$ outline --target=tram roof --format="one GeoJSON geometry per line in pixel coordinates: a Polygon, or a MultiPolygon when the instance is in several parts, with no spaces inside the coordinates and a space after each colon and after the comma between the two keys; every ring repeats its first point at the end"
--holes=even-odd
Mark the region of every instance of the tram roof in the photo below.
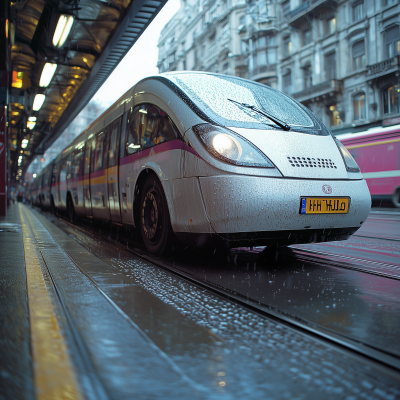
{"type": "Polygon", "coordinates": [[[12,71],[9,78],[12,80],[9,101],[9,111],[10,141],[14,155],[13,165],[17,166],[17,158],[22,155],[22,162],[18,169],[26,170],[35,155],[42,154],[54,142],[88,102],[145,30],[164,5],[166,0],[17,0],[10,3],[9,28],[11,47],[10,51],[12,71]],[[59,48],[55,39],[58,21],[62,15],[67,21],[73,17],[72,27],[65,42],[59,48]],[[57,64],[56,70],[48,87],[41,87],[40,82],[42,72],[46,63],[57,64]],[[45,94],[44,103],[38,111],[32,109],[36,94],[45,94]],[[36,125],[32,130],[27,127],[28,120],[36,118],[36,125]],[[22,139],[27,139],[29,142],[21,154],[22,139]]]}

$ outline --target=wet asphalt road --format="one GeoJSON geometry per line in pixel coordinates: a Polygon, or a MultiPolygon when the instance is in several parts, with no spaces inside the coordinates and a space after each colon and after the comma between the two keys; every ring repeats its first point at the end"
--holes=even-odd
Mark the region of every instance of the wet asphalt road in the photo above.
{"type": "MultiPolygon", "coordinates": [[[[260,261],[258,250],[242,249],[223,255],[183,252],[169,259],[154,260],[168,268],[161,268],[93,233],[88,235],[88,226],[75,227],[46,213],[34,213],[37,223],[34,228],[45,258],[81,344],[74,351],[76,355],[75,366],[84,378],[90,369],[97,377],[92,383],[82,382],[87,398],[102,398],[92,389],[99,382],[105,398],[186,398],[251,399],[270,398],[283,399],[338,398],[393,399],[400,398],[400,378],[398,370],[383,365],[292,325],[239,305],[169,271],[168,267],[204,282],[238,294],[252,302],[266,305],[290,319],[295,319],[336,336],[363,343],[364,348],[398,361],[400,279],[379,276],[379,265],[370,266],[366,257],[365,272],[337,265],[317,265],[317,261],[304,262],[294,250],[279,258],[277,263],[260,261]]],[[[138,243],[136,252],[144,252],[138,243]]],[[[385,224],[383,219],[371,223],[385,224]]],[[[381,235],[389,233],[389,229],[383,229],[381,235]]],[[[388,264],[394,272],[396,264],[388,264]]]]}
{"type": "MultiPolygon", "coordinates": [[[[400,368],[400,280],[400,240],[386,239],[395,237],[400,231],[400,216],[396,214],[378,214],[372,213],[365,225],[354,237],[347,241],[295,246],[276,262],[260,261],[259,254],[260,249],[234,249],[227,255],[215,255],[199,252],[194,256],[192,250],[161,260],[163,264],[199,280],[228,290],[260,305],[279,312],[325,334],[335,334],[337,341],[349,339],[350,346],[357,346],[372,356],[376,356],[375,351],[392,357],[390,362],[400,368]],[[320,251],[333,256],[341,256],[334,266],[319,264],[318,259],[311,263],[298,256],[296,249],[320,251]],[[357,269],[359,261],[364,266],[363,271],[352,270],[353,265],[357,269]],[[391,277],[379,276],[382,270],[391,272],[391,277]],[[369,235],[374,233],[380,240],[372,240],[369,235]]],[[[58,223],[65,230],[76,235],[83,244],[86,239],[71,227],[58,223]]]]}

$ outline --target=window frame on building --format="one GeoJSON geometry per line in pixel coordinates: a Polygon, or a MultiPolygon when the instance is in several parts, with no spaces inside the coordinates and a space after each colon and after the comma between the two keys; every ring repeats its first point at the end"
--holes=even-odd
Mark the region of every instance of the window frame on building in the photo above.
{"type": "Polygon", "coordinates": [[[307,46],[308,44],[312,43],[312,30],[311,26],[309,26],[305,28],[302,33],[302,40],[303,46],[307,46]]]}
{"type": "Polygon", "coordinates": [[[291,69],[284,74],[282,76],[282,88],[284,92],[285,93],[289,95],[292,93],[292,78],[291,69]]]}
{"type": "Polygon", "coordinates": [[[365,13],[364,0],[357,0],[351,4],[352,21],[355,22],[360,21],[365,17],[365,13]]]}
{"type": "Polygon", "coordinates": [[[334,16],[325,20],[325,35],[329,35],[335,33],[336,31],[337,26],[336,25],[336,17],[334,16]],[[335,22],[332,22],[333,21],[335,22]]]}
{"type": "Polygon", "coordinates": [[[366,64],[366,51],[365,40],[361,39],[356,41],[352,44],[351,50],[352,54],[352,68],[354,71],[359,70],[365,68],[366,64]],[[355,49],[358,44],[359,49],[355,49]],[[360,45],[362,42],[362,51],[360,45]]]}
{"type": "Polygon", "coordinates": [[[366,96],[365,92],[358,92],[352,96],[353,112],[353,120],[356,121],[361,121],[366,119],[366,96]],[[362,102],[362,107],[361,105],[362,102]]]}
{"type": "Polygon", "coordinates": [[[386,86],[382,91],[382,114],[385,116],[396,114],[400,114],[400,86],[398,83],[397,85],[393,84],[390,86],[386,86]],[[391,97],[389,92],[391,88],[392,90],[393,88],[393,92],[395,99],[396,97],[395,105],[391,105],[391,101],[386,102],[385,97],[385,93],[387,93],[387,99],[388,101],[390,96],[391,97]],[[394,109],[391,108],[394,107],[394,109]]]}
{"type": "Polygon", "coordinates": [[[289,35],[285,35],[282,40],[283,40],[283,55],[284,57],[288,57],[291,55],[292,51],[292,45],[291,36],[289,35]]]}
{"type": "Polygon", "coordinates": [[[303,67],[302,66],[303,80],[303,85],[304,89],[310,88],[313,86],[312,79],[312,68],[311,64],[308,64],[303,67]]]}
{"type": "Polygon", "coordinates": [[[400,54],[400,27],[397,23],[396,25],[392,25],[385,29],[383,34],[384,38],[383,37],[384,43],[384,56],[386,60],[400,54]]]}
{"type": "Polygon", "coordinates": [[[328,81],[336,79],[336,72],[337,74],[336,67],[336,51],[332,51],[325,54],[324,55],[324,66],[325,80],[328,81]]]}

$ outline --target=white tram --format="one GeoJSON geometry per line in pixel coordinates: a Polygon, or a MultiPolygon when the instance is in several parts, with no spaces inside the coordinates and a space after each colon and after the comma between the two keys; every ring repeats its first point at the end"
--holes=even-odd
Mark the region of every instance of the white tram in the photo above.
{"type": "Polygon", "coordinates": [[[369,191],[357,165],[345,148],[310,111],[287,95],[261,84],[235,77],[201,72],[177,72],[146,78],[133,87],[81,134],[56,158],[51,175],[51,201],[57,209],[66,211],[72,220],[76,214],[134,226],[140,230],[147,250],[158,255],[169,251],[174,236],[186,244],[194,246],[216,246],[222,244],[228,247],[315,242],[346,239],[361,226],[369,214],[371,201],[369,191]]]}

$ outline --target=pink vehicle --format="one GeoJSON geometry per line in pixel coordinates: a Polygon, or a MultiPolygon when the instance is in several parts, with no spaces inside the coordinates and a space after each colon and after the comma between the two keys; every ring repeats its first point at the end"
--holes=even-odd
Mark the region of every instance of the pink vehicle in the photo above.
{"type": "Polygon", "coordinates": [[[359,166],[369,188],[372,200],[391,200],[396,207],[400,207],[400,126],[390,128],[384,128],[380,131],[359,133],[355,134],[348,134],[338,137],[347,148],[359,166]]]}

